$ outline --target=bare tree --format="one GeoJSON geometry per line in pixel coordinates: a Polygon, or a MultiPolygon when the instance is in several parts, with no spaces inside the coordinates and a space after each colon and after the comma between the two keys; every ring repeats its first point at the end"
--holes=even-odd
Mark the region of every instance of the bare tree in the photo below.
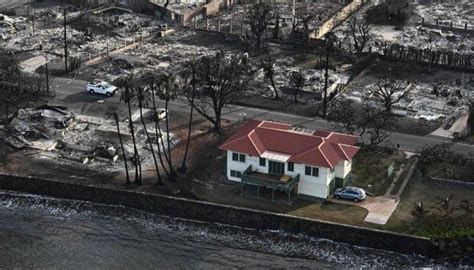
{"type": "Polygon", "coordinates": [[[409,88],[404,86],[402,83],[397,83],[396,81],[389,79],[380,79],[376,84],[375,88],[371,90],[371,94],[378,99],[379,102],[381,102],[384,108],[387,113],[391,113],[392,109],[392,106],[408,96],[409,92],[409,88]]]}
{"type": "Polygon", "coordinates": [[[109,118],[113,118],[115,122],[119,139],[120,144],[122,151],[123,158],[125,167],[126,177],[126,185],[130,184],[129,170],[128,168],[127,159],[124,146],[121,132],[120,127],[120,122],[117,108],[116,106],[112,106],[108,108],[106,112],[106,116],[109,118]]]}
{"type": "Polygon", "coordinates": [[[253,3],[247,6],[244,19],[244,23],[249,27],[250,31],[247,35],[247,39],[252,40],[256,48],[260,49],[262,45],[262,41],[270,23],[274,18],[274,11],[272,5],[266,0],[262,0],[258,1],[253,1],[253,3]]]}
{"type": "Polygon", "coordinates": [[[301,70],[297,71],[293,71],[290,75],[290,84],[293,86],[294,100],[295,103],[298,103],[298,99],[297,98],[299,92],[304,86],[305,82],[305,78],[303,75],[301,70]]]}
{"type": "Polygon", "coordinates": [[[262,61],[261,65],[263,69],[265,79],[270,81],[271,84],[274,91],[274,97],[276,100],[280,98],[279,97],[277,89],[275,82],[275,78],[274,61],[273,59],[267,59],[262,61]]]}
{"type": "MultiPolygon", "coordinates": [[[[249,64],[246,56],[238,55],[228,55],[222,51],[212,56],[206,56],[201,59],[198,66],[196,75],[197,89],[196,98],[193,105],[196,111],[202,116],[214,125],[214,130],[217,134],[221,132],[221,122],[222,110],[243,91],[247,88],[249,77],[249,64]]],[[[188,104],[190,100],[190,96],[188,96],[188,104]]]]}
{"type": "Polygon", "coordinates": [[[372,24],[365,18],[366,17],[353,15],[348,21],[349,33],[351,35],[353,44],[357,54],[361,54],[367,46],[374,39],[374,35],[372,32],[373,28],[372,24]]]}

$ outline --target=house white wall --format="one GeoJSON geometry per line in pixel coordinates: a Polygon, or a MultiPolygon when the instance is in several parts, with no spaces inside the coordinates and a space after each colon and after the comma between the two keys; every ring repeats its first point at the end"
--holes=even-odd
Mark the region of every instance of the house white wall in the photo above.
{"type": "MultiPolygon", "coordinates": [[[[328,168],[312,166],[303,164],[294,164],[294,171],[292,172],[288,171],[288,165],[286,162],[284,174],[293,177],[300,175],[300,181],[298,185],[298,194],[303,194],[309,196],[321,198],[327,198],[329,194],[328,185],[335,179],[336,175],[340,175],[337,167],[332,171],[328,168]],[[319,176],[313,176],[305,175],[305,166],[315,167],[319,169],[319,176]]],[[[247,169],[249,165],[252,165],[252,171],[258,171],[264,173],[268,173],[269,160],[267,159],[264,167],[259,165],[260,158],[258,157],[246,155],[245,162],[235,161],[232,160],[232,151],[227,151],[227,178],[232,181],[241,182],[240,178],[231,176],[231,170],[242,172],[247,169]]],[[[341,175],[345,173],[348,167],[350,172],[350,166],[342,166],[346,164],[341,161],[341,168],[339,168],[341,175]]]]}
{"type": "Polygon", "coordinates": [[[341,178],[345,178],[351,171],[352,166],[352,162],[350,161],[342,160],[344,161],[341,161],[337,164],[335,172],[336,172],[336,177],[341,178]]]}

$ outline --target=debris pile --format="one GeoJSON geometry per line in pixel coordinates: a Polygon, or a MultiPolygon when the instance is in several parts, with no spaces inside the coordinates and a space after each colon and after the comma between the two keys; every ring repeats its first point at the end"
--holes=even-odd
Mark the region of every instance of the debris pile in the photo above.
{"type": "MultiPolygon", "coordinates": [[[[428,121],[437,120],[442,120],[451,117],[456,118],[469,111],[469,106],[470,102],[474,101],[474,80],[466,81],[455,80],[451,81],[445,81],[434,83],[424,83],[418,82],[406,84],[402,87],[402,91],[408,91],[408,95],[404,98],[394,105],[394,112],[404,116],[411,117],[415,119],[423,119],[428,121]]],[[[376,88],[376,84],[369,84],[369,85],[353,90],[345,96],[350,99],[364,103],[376,104],[375,98],[371,91],[376,88]]],[[[394,96],[394,100],[397,96],[397,92],[394,96]]]]}
{"type": "MultiPolygon", "coordinates": [[[[14,149],[23,149],[27,148],[39,150],[38,154],[48,152],[50,153],[46,156],[79,163],[97,168],[112,169],[121,169],[123,163],[116,161],[121,158],[122,153],[114,123],[99,118],[80,115],[79,116],[67,111],[67,107],[43,105],[33,109],[20,109],[17,115],[8,125],[0,127],[0,140],[14,149]]],[[[152,161],[148,143],[143,128],[140,124],[136,124],[137,147],[145,164],[152,161]]],[[[131,140],[131,135],[128,131],[128,123],[120,122],[122,137],[126,154],[129,160],[133,155],[133,146],[131,140]]],[[[163,131],[160,140],[154,138],[153,142],[157,150],[160,144],[160,151],[166,149],[167,143],[161,144],[162,140],[166,140],[166,132],[163,131]]],[[[170,133],[171,146],[177,145],[178,141],[174,134],[170,133]]],[[[149,130],[155,130],[150,122],[149,130]]]]}
{"type": "MultiPolygon", "coordinates": [[[[68,15],[67,37],[69,53],[70,57],[79,57],[84,60],[86,60],[93,55],[106,52],[133,42],[137,38],[150,35],[155,32],[160,26],[159,21],[154,21],[151,17],[134,13],[127,13],[110,10],[97,15],[89,14],[77,14],[76,17],[69,19],[72,14],[68,15]]],[[[3,46],[16,52],[21,52],[32,51],[37,54],[44,53],[49,53],[48,58],[52,60],[63,55],[64,51],[64,31],[61,12],[62,10],[57,7],[55,8],[34,10],[35,17],[39,18],[35,21],[31,20],[20,23],[25,27],[17,28],[14,33],[3,33],[2,47],[3,46]]]]}

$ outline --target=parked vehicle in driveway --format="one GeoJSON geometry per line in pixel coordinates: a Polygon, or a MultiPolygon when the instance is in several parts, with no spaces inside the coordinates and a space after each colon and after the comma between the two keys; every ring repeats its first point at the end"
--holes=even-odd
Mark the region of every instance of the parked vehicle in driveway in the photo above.
{"type": "Polygon", "coordinates": [[[89,93],[93,94],[97,93],[98,94],[104,94],[108,96],[111,96],[115,94],[117,90],[117,87],[112,85],[107,82],[98,80],[94,81],[87,84],[86,89],[89,93]]]}
{"type": "Polygon", "coordinates": [[[334,196],[337,199],[344,199],[351,200],[355,202],[357,202],[365,199],[366,197],[366,192],[361,188],[349,186],[348,187],[335,189],[334,196]]]}

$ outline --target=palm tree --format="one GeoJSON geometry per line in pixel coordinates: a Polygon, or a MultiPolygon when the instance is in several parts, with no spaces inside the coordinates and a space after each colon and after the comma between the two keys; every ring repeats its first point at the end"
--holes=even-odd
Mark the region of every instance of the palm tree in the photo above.
{"type": "Polygon", "coordinates": [[[450,217],[455,210],[456,210],[453,204],[452,205],[453,202],[454,194],[452,194],[448,197],[444,198],[436,197],[437,200],[439,205],[437,206],[433,206],[432,208],[437,210],[444,213],[444,217],[450,217]]]}
{"type": "Polygon", "coordinates": [[[168,159],[170,171],[170,180],[174,180],[177,175],[173,168],[172,162],[171,149],[171,143],[169,129],[169,116],[168,109],[169,101],[175,99],[177,95],[178,88],[179,88],[178,84],[177,79],[171,72],[167,72],[160,76],[160,90],[158,93],[159,98],[165,101],[165,106],[166,114],[165,118],[166,126],[167,143],[168,159]]]}
{"type": "Polygon", "coordinates": [[[133,86],[132,88],[133,82],[133,71],[129,76],[125,76],[118,79],[113,83],[118,86],[123,88],[120,97],[120,101],[121,101],[127,104],[128,110],[129,126],[133,144],[134,148],[135,172],[135,182],[137,185],[141,185],[141,164],[135,137],[134,128],[132,117],[131,104],[134,95],[133,86]]]}
{"type": "MultiPolygon", "coordinates": [[[[156,98],[156,94],[159,89],[160,79],[154,72],[148,72],[144,74],[143,79],[146,84],[149,91],[150,91],[153,109],[153,113],[157,112],[156,98]]],[[[155,134],[157,142],[158,150],[158,156],[162,167],[168,177],[171,176],[169,172],[166,168],[165,164],[163,160],[161,149],[163,149],[166,161],[169,163],[169,159],[168,158],[165,150],[165,146],[162,137],[161,128],[159,124],[159,117],[155,114],[153,118],[155,127],[155,134]],[[161,143],[161,148],[159,147],[161,143]]]]}
{"type": "Polygon", "coordinates": [[[112,106],[108,108],[106,112],[106,116],[109,118],[113,118],[115,121],[118,135],[120,144],[122,151],[125,168],[126,174],[126,185],[130,184],[129,172],[128,167],[126,155],[122,138],[119,121],[118,111],[116,106],[112,106]]]}
{"type": "MultiPolygon", "coordinates": [[[[145,121],[143,115],[143,108],[148,106],[150,98],[150,96],[147,90],[146,91],[146,87],[143,83],[135,82],[135,94],[133,98],[133,101],[135,101],[139,107],[140,118],[147,138],[152,155],[156,171],[158,183],[158,185],[163,185],[163,183],[160,172],[153,145],[152,141],[148,132],[145,121]]],[[[140,80],[140,82],[143,82],[143,80],[140,80]]],[[[159,144],[158,147],[159,149],[159,144]]]]}
{"type": "Polygon", "coordinates": [[[178,172],[182,173],[186,172],[187,168],[187,164],[186,164],[189,147],[191,138],[191,132],[193,117],[194,107],[194,103],[196,91],[196,70],[200,61],[197,59],[191,59],[193,60],[188,61],[187,65],[188,67],[187,71],[190,71],[191,74],[187,74],[183,77],[191,77],[191,92],[190,109],[190,113],[188,127],[187,141],[186,143],[185,152],[182,161],[181,167],[178,168],[178,172]]]}
{"type": "Polygon", "coordinates": [[[428,214],[429,210],[425,208],[422,202],[420,201],[415,203],[415,206],[411,213],[411,215],[419,219],[423,218],[424,217],[428,214]]]}

